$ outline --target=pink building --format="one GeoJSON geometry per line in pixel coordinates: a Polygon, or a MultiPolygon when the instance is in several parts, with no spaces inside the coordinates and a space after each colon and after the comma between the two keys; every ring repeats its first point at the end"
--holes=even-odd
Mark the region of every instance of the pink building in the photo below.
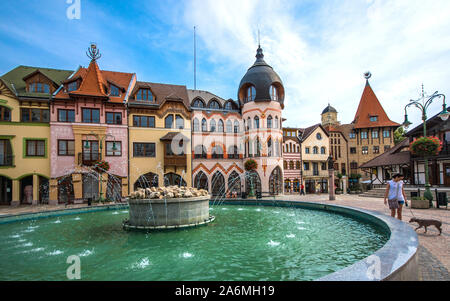
{"type": "Polygon", "coordinates": [[[284,178],[284,189],[285,193],[292,193],[290,194],[300,193],[300,190],[302,182],[302,175],[301,146],[299,138],[303,129],[289,128],[283,128],[283,144],[284,178]]]}
{"type": "Polygon", "coordinates": [[[81,201],[91,198],[95,199],[101,197],[113,200],[117,200],[128,194],[128,139],[126,103],[129,93],[132,89],[136,80],[135,74],[100,70],[96,61],[99,57],[97,48],[93,44],[90,49],[91,61],[88,68],[79,67],[63,84],[53,95],[50,113],[50,127],[51,135],[50,148],[51,164],[50,203],[81,201]],[[107,172],[97,173],[92,167],[99,161],[105,161],[109,163],[110,168],[107,172]]]}

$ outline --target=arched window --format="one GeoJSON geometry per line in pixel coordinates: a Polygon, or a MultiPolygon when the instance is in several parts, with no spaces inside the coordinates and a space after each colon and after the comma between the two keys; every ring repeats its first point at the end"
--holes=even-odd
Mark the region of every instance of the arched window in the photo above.
{"type": "Polygon", "coordinates": [[[261,155],[261,146],[260,141],[258,136],[255,141],[255,155],[256,157],[260,157],[261,155]]]}
{"type": "Polygon", "coordinates": [[[238,133],[239,131],[239,122],[236,120],[234,123],[234,133],[238,133]]]}
{"type": "Polygon", "coordinates": [[[288,164],[286,160],[284,162],[284,169],[288,169],[288,164]]]}
{"type": "Polygon", "coordinates": [[[202,171],[201,171],[195,176],[194,181],[194,186],[195,188],[208,190],[208,178],[204,172],[202,171]]]}
{"type": "Polygon", "coordinates": [[[211,194],[214,196],[221,196],[225,194],[225,180],[223,175],[218,171],[215,172],[211,180],[211,194]]]}
{"type": "Polygon", "coordinates": [[[228,148],[228,150],[227,155],[229,159],[237,159],[239,158],[239,154],[238,147],[235,145],[233,145],[228,148]]]}
{"type": "Polygon", "coordinates": [[[0,106],[0,121],[11,121],[11,110],[9,108],[2,106],[0,106]]]}
{"type": "Polygon", "coordinates": [[[300,147],[301,146],[297,145],[297,153],[300,153],[300,147]]]}
{"type": "Polygon", "coordinates": [[[212,109],[220,109],[220,105],[216,100],[212,100],[209,104],[209,108],[212,109]]]}
{"type": "Polygon", "coordinates": [[[173,126],[173,115],[168,115],[165,119],[165,128],[172,128],[173,126]]]}
{"type": "Polygon", "coordinates": [[[259,117],[257,116],[254,117],[255,129],[259,129],[259,117]]]}
{"type": "Polygon", "coordinates": [[[294,161],[289,161],[289,169],[292,169],[290,170],[294,169],[294,161]]]}
{"type": "Polygon", "coordinates": [[[300,169],[300,161],[297,160],[296,163],[296,169],[300,169]]]}
{"type": "Polygon", "coordinates": [[[315,146],[313,148],[313,154],[318,154],[318,148],[319,147],[315,146]]]}
{"type": "Polygon", "coordinates": [[[233,105],[232,101],[227,101],[224,107],[224,109],[228,110],[232,110],[234,109],[234,105],[233,105]]]}
{"type": "Polygon", "coordinates": [[[321,147],[321,154],[326,154],[326,150],[325,147],[321,147]]]}
{"type": "Polygon", "coordinates": [[[204,103],[203,101],[199,99],[195,99],[192,106],[196,108],[204,108],[204,103]]]}
{"type": "Polygon", "coordinates": [[[278,122],[279,120],[277,116],[275,118],[274,128],[278,128],[278,122]]]}
{"type": "Polygon", "coordinates": [[[176,115],[176,128],[179,129],[184,129],[184,120],[180,115],[176,115]]]}
{"type": "Polygon", "coordinates": [[[223,150],[221,146],[217,145],[215,145],[212,149],[212,158],[217,159],[223,159],[223,150]]]}
{"type": "Polygon", "coordinates": [[[270,114],[267,119],[267,128],[272,128],[272,117],[270,114]]]}
{"type": "Polygon", "coordinates": [[[239,175],[236,171],[233,171],[228,178],[228,191],[231,192],[235,193],[238,195],[242,194],[241,193],[241,179],[239,175]]]}
{"type": "Polygon", "coordinates": [[[203,118],[202,121],[202,132],[207,132],[207,122],[205,118],[203,118]]]}
{"type": "Polygon", "coordinates": [[[270,94],[271,98],[273,101],[277,101],[278,99],[278,93],[277,88],[273,85],[271,85],[270,88],[270,94]]]}
{"type": "Polygon", "coordinates": [[[200,127],[199,122],[197,118],[194,118],[193,123],[193,130],[194,132],[198,132],[200,130],[199,125],[200,127]]]}
{"type": "Polygon", "coordinates": [[[293,152],[292,149],[292,143],[289,143],[289,152],[292,153],[293,152]]]}
{"type": "Polygon", "coordinates": [[[247,130],[250,130],[252,127],[251,123],[251,119],[252,118],[248,117],[247,124],[247,130]]]}
{"type": "Polygon", "coordinates": [[[253,101],[255,98],[256,94],[256,90],[254,86],[249,86],[247,89],[246,94],[246,98],[244,99],[248,102],[249,101],[253,101]]]}
{"type": "Polygon", "coordinates": [[[205,159],[207,158],[207,154],[206,149],[203,145],[197,145],[194,149],[194,157],[195,159],[199,159],[201,158],[205,159]]]}
{"type": "Polygon", "coordinates": [[[226,131],[227,133],[231,133],[232,131],[232,124],[231,120],[227,120],[226,125],[226,131]]]}
{"type": "Polygon", "coordinates": [[[273,156],[273,149],[272,140],[270,137],[267,143],[268,152],[268,156],[270,157],[273,156]]]}
{"type": "Polygon", "coordinates": [[[246,143],[248,143],[248,147],[249,157],[253,157],[254,152],[253,151],[253,142],[249,139],[250,140],[246,143]]]}
{"type": "Polygon", "coordinates": [[[282,188],[283,188],[282,184],[283,178],[282,174],[281,169],[278,165],[277,167],[275,167],[271,174],[269,178],[269,191],[271,195],[276,195],[282,193],[282,188]]]}
{"type": "Polygon", "coordinates": [[[275,143],[275,152],[277,157],[280,157],[280,144],[278,140],[276,140],[275,143]]]}
{"type": "Polygon", "coordinates": [[[215,132],[216,130],[216,123],[214,119],[212,121],[211,119],[210,126],[210,132],[215,132]]]}
{"type": "Polygon", "coordinates": [[[224,124],[222,120],[220,119],[219,118],[218,125],[218,132],[223,133],[224,131],[224,124]]]}

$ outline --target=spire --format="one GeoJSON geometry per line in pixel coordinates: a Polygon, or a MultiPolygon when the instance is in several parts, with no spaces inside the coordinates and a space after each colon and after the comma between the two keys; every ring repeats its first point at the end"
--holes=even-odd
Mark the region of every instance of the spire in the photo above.
{"type": "Polygon", "coordinates": [[[262,61],[264,57],[263,50],[260,46],[259,44],[257,51],[257,54],[256,55],[257,61],[262,61]]]}
{"type": "Polygon", "coordinates": [[[101,55],[97,47],[96,43],[92,42],[91,43],[90,48],[88,48],[88,52],[87,50],[86,55],[92,60],[90,61],[95,61],[100,58],[101,58],[101,55]]]}
{"type": "Polygon", "coordinates": [[[366,85],[369,85],[368,79],[369,81],[369,79],[372,75],[370,71],[368,71],[364,73],[364,76],[366,80],[366,85]]]}

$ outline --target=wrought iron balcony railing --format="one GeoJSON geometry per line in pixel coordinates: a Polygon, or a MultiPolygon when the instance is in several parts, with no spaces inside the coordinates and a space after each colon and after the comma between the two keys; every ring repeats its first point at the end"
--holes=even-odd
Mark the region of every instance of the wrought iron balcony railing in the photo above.
{"type": "Polygon", "coordinates": [[[81,165],[87,166],[91,166],[97,161],[101,160],[101,153],[78,153],[78,164],[81,165]]]}

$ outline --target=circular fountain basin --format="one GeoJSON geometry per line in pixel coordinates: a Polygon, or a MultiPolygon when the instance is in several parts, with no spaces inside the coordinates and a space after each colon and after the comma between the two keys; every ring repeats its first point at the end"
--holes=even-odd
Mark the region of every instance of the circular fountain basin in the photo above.
{"type": "Polygon", "coordinates": [[[183,198],[155,199],[129,199],[129,219],[123,222],[124,229],[129,230],[157,230],[179,228],[193,227],[209,223],[214,220],[214,216],[210,216],[209,211],[209,205],[210,195],[197,197],[183,198]]]}

